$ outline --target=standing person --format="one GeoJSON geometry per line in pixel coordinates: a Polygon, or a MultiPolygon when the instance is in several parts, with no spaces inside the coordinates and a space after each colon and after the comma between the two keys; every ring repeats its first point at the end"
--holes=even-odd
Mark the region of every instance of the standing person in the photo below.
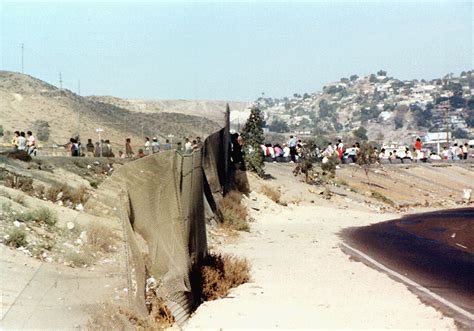
{"type": "Polygon", "coordinates": [[[163,147],[164,150],[171,150],[172,148],[172,146],[169,140],[170,139],[166,139],[165,143],[163,147]]]}
{"type": "Polygon", "coordinates": [[[291,159],[290,163],[295,163],[296,161],[296,157],[297,149],[296,151],[297,143],[297,139],[292,135],[291,134],[288,144],[290,151],[290,159],[291,159]]]}
{"type": "Polygon", "coordinates": [[[192,153],[193,149],[192,143],[190,142],[189,138],[185,138],[184,152],[187,153],[192,153]]]}
{"type": "Polygon", "coordinates": [[[95,143],[94,152],[94,157],[100,157],[101,155],[101,146],[99,142],[97,142],[95,143]]]}
{"type": "Polygon", "coordinates": [[[418,137],[415,142],[415,151],[416,155],[415,156],[417,160],[422,158],[421,156],[422,144],[421,139],[418,137]]]}
{"type": "Polygon", "coordinates": [[[151,147],[150,139],[149,137],[145,137],[144,152],[146,154],[150,154],[150,145],[151,147]]]}
{"type": "Polygon", "coordinates": [[[468,143],[465,143],[462,147],[462,149],[463,159],[466,160],[468,156],[468,143]]]}
{"type": "Polygon", "coordinates": [[[94,155],[95,150],[94,145],[92,142],[92,139],[88,139],[86,146],[86,150],[88,158],[89,157],[93,157],[94,155]]]}
{"type": "Polygon", "coordinates": [[[105,139],[105,142],[107,150],[107,155],[105,156],[110,157],[114,157],[114,152],[113,154],[112,147],[110,142],[111,141],[107,139],[106,141],[105,139]]]}
{"type": "Polygon", "coordinates": [[[152,153],[156,153],[160,151],[160,144],[157,138],[158,137],[153,137],[153,142],[152,140],[151,147],[152,153]]]}
{"type": "Polygon", "coordinates": [[[198,148],[202,148],[203,146],[203,142],[201,141],[201,137],[197,136],[199,137],[196,137],[196,142],[198,143],[196,143],[198,147],[198,148]]]}
{"type": "Polygon", "coordinates": [[[17,140],[18,145],[17,150],[22,151],[27,151],[27,139],[25,138],[25,134],[24,132],[20,132],[20,134],[17,140]]]}
{"type": "Polygon", "coordinates": [[[20,137],[20,133],[19,131],[15,131],[13,136],[11,144],[13,145],[13,149],[14,151],[18,150],[18,138],[20,137]]]}
{"type": "Polygon", "coordinates": [[[34,154],[35,156],[36,154],[36,140],[31,131],[27,131],[27,143],[28,149],[27,151],[30,156],[34,154]]]}
{"type": "Polygon", "coordinates": [[[131,144],[131,140],[130,138],[126,138],[125,147],[125,154],[127,158],[132,158],[134,155],[131,144]]]}
{"type": "Polygon", "coordinates": [[[70,148],[71,156],[73,157],[77,157],[81,154],[79,152],[79,148],[78,141],[74,138],[70,138],[70,148]]]}

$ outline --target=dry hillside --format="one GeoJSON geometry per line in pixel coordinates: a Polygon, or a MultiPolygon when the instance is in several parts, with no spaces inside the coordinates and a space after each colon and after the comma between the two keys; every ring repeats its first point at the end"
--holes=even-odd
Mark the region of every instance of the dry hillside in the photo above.
{"type": "MultiPolygon", "coordinates": [[[[153,113],[164,113],[162,112],[177,113],[187,115],[193,115],[208,118],[220,124],[224,124],[224,113],[227,102],[223,101],[195,100],[151,100],[129,99],[125,99],[109,96],[92,96],[87,99],[95,101],[106,103],[136,112],[153,113]]],[[[244,111],[252,103],[235,101],[233,102],[228,102],[230,107],[231,111],[244,111]]]]}
{"type": "Polygon", "coordinates": [[[135,111],[111,104],[80,96],[66,89],[61,89],[33,77],[17,73],[5,71],[0,71],[0,116],[5,134],[9,140],[12,131],[35,129],[34,121],[43,120],[49,122],[50,130],[49,143],[64,144],[80,130],[80,135],[83,140],[89,137],[97,139],[96,128],[103,128],[102,138],[110,139],[113,143],[121,143],[127,137],[131,137],[135,141],[141,141],[144,135],[161,137],[163,139],[172,133],[178,140],[185,136],[205,136],[219,129],[219,125],[215,122],[206,118],[179,113],[173,113],[163,112],[155,113],[135,111]]]}

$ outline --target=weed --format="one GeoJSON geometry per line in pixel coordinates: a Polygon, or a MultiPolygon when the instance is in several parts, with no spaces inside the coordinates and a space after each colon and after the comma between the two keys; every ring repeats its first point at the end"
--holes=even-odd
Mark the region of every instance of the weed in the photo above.
{"type": "Polygon", "coordinates": [[[63,183],[60,184],[56,183],[47,190],[45,195],[46,199],[54,202],[58,201],[69,202],[75,205],[80,203],[84,204],[88,198],[87,189],[83,186],[79,186],[81,187],[75,189],[70,187],[63,183]]]}
{"type": "Polygon", "coordinates": [[[94,180],[90,180],[90,182],[89,182],[92,188],[93,187],[95,189],[97,189],[98,188],[100,183],[99,182],[94,180]]]}
{"type": "Polygon", "coordinates": [[[112,246],[115,241],[118,237],[110,228],[103,224],[95,222],[90,222],[85,228],[87,235],[87,243],[92,246],[104,252],[110,252],[113,250],[112,246]]]}
{"type": "Polygon", "coordinates": [[[279,203],[281,198],[281,192],[267,185],[263,185],[261,188],[261,192],[273,201],[277,203],[279,203]]]}
{"type": "Polygon", "coordinates": [[[244,194],[248,194],[250,192],[250,188],[246,172],[237,169],[235,172],[235,178],[234,183],[236,190],[244,194]]]}
{"type": "Polygon", "coordinates": [[[26,206],[26,200],[24,196],[20,194],[18,194],[18,196],[17,194],[13,200],[15,202],[23,206],[26,206]]]}
{"type": "Polygon", "coordinates": [[[336,180],[335,178],[335,184],[339,185],[340,186],[348,186],[348,185],[347,181],[341,178],[337,178],[336,180]]]}
{"type": "Polygon", "coordinates": [[[24,248],[27,244],[26,238],[27,234],[25,230],[15,227],[14,227],[7,233],[8,237],[5,241],[6,244],[10,246],[17,247],[17,248],[23,246],[24,248]]]}
{"type": "Polygon", "coordinates": [[[33,191],[33,179],[28,177],[23,176],[16,174],[11,173],[7,175],[6,175],[4,179],[4,185],[11,188],[20,190],[28,193],[33,191]]]}
{"type": "Polygon", "coordinates": [[[247,282],[250,280],[250,266],[247,260],[238,258],[234,256],[226,254],[224,255],[210,253],[205,259],[201,267],[201,273],[202,295],[204,300],[214,300],[223,297],[228,294],[229,290],[247,282]]]}
{"type": "Polygon", "coordinates": [[[26,221],[31,221],[42,224],[45,224],[49,226],[53,226],[57,223],[58,219],[56,212],[46,207],[41,207],[39,208],[34,210],[26,213],[21,217],[26,221]]]}
{"type": "Polygon", "coordinates": [[[220,200],[219,205],[219,210],[221,218],[223,225],[239,231],[249,231],[249,225],[247,221],[248,212],[245,206],[241,202],[242,194],[236,191],[230,191],[224,198],[220,200]]]}
{"type": "Polygon", "coordinates": [[[85,252],[81,252],[71,251],[65,255],[65,261],[70,263],[72,266],[79,267],[83,267],[92,264],[93,260],[91,256],[85,252]]]}
{"type": "Polygon", "coordinates": [[[396,204],[390,199],[381,193],[376,191],[371,191],[371,196],[377,200],[381,201],[382,202],[390,205],[393,206],[396,204]]]}

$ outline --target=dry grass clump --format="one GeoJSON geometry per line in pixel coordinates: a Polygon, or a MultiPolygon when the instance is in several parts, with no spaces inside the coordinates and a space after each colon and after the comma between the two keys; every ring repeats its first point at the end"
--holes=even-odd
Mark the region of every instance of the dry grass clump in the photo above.
{"type": "Polygon", "coordinates": [[[223,225],[232,229],[240,231],[249,231],[249,225],[247,220],[248,212],[246,207],[241,203],[242,195],[239,191],[230,191],[224,198],[220,200],[219,205],[219,210],[221,218],[223,225]]]}
{"type": "Polygon", "coordinates": [[[65,261],[70,263],[70,265],[77,267],[82,267],[90,265],[93,263],[93,259],[88,253],[84,252],[69,251],[71,252],[67,253],[65,257],[64,256],[65,261]]]}
{"type": "Polygon", "coordinates": [[[7,187],[20,190],[24,192],[31,192],[34,190],[33,187],[33,179],[28,177],[23,176],[11,173],[10,173],[4,177],[4,185],[7,187]]]}
{"type": "Polygon", "coordinates": [[[281,196],[281,192],[267,185],[262,185],[260,191],[269,198],[276,203],[280,203],[281,196]]]}
{"type": "Polygon", "coordinates": [[[386,204],[388,204],[392,206],[395,206],[395,203],[390,199],[381,193],[376,191],[371,191],[371,196],[377,200],[378,200],[386,204]]]}
{"type": "Polygon", "coordinates": [[[227,295],[231,289],[247,282],[250,280],[250,266],[247,260],[226,254],[220,254],[210,253],[205,259],[201,268],[201,273],[202,293],[203,299],[207,301],[221,298],[227,295]]]}
{"type": "Polygon", "coordinates": [[[7,233],[8,237],[5,241],[5,244],[12,246],[17,248],[23,246],[24,248],[27,244],[26,238],[27,234],[25,230],[15,227],[14,228],[13,228],[7,233]]]}
{"type": "Polygon", "coordinates": [[[246,172],[237,169],[235,172],[234,185],[237,191],[242,192],[240,193],[246,194],[250,193],[250,187],[247,176],[246,172]]]}
{"type": "Polygon", "coordinates": [[[56,212],[46,207],[41,207],[26,213],[21,217],[26,221],[31,221],[49,226],[53,226],[57,223],[58,219],[56,212]]]}
{"type": "Polygon", "coordinates": [[[55,183],[46,191],[45,195],[46,199],[54,202],[58,201],[69,202],[75,205],[82,203],[82,204],[86,202],[88,198],[87,190],[83,185],[78,188],[72,188],[64,183],[55,183]]]}
{"type": "Polygon", "coordinates": [[[113,251],[113,245],[118,238],[118,237],[110,228],[103,224],[95,222],[91,222],[85,228],[87,236],[87,243],[91,246],[104,252],[109,252],[113,251]]]}

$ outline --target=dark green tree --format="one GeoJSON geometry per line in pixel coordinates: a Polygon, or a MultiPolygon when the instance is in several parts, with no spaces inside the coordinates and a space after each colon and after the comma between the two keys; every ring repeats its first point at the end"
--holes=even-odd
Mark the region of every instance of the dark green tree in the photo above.
{"type": "Polygon", "coordinates": [[[244,141],[245,147],[245,163],[248,170],[256,172],[261,178],[264,174],[264,168],[262,151],[260,146],[264,143],[263,122],[263,115],[259,108],[253,107],[251,111],[250,115],[245,124],[242,130],[242,137],[244,141]]]}
{"type": "Polygon", "coordinates": [[[367,130],[363,127],[359,127],[359,128],[353,131],[353,133],[354,137],[361,140],[366,141],[368,140],[367,134],[367,130]]]}
{"type": "Polygon", "coordinates": [[[281,133],[289,132],[290,130],[288,125],[284,120],[278,119],[274,119],[268,127],[270,131],[281,133]]]}
{"type": "Polygon", "coordinates": [[[460,128],[456,128],[452,133],[455,138],[458,139],[467,139],[469,137],[469,133],[467,131],[460,128]]]}
{"type": "Polygon", "coordinates": [[[43,120],[37,120],[33,122],[33,132],[39,140],[43,141],[47,141],[49,139],[50,131],[50,127],[48,122],[43,120]]]}

